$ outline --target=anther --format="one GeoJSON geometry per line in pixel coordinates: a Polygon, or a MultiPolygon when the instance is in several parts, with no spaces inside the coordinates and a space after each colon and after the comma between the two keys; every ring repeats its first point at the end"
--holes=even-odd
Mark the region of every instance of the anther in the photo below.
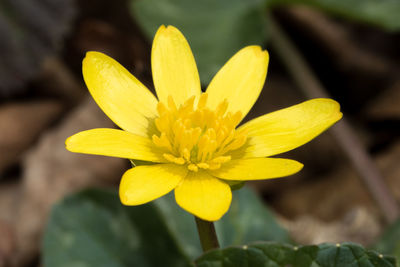
{"type": "Polygon", "coordinates": [[[179,158],[167,153],[165,153],[164,152],[163,157],[166,159],[171,162],[175,163],[179,165],[183,165],[185,162],[185,160],[181,157],[179,157],[179,158]]]}
{"type": "Polygon", "coordinates": [[[209,164],[202,162],[200,163],[199,163],[196,165],[200,168],[205,169],[207,169],[211,166],[209,164]]]}
{"type": "Polygon", "coordinates": [[[186,148],[184,148],[183,151],[183,156],[186,161],[189,161],[190,159],[190,153],[188,149],[186,148]]]}
{"type": "Polygon", "coordinates": [[[164,150],[164,158],[170,162],[181,165],[185,164],[189,170],[197,172],[200,169],[218,169],[223,164],[231,160],[231,156],[227,153],[240,147],[245,143],[247,134],[242,131],[236,132],[235,128],[242,118],[241,112],[227,112],[228,108],[228,102],[225,98],[213,111],[207,106],[207,102],[208,94],[203,92],[197,100],[195,96],[190,97],[178,107],[171,96],[169,96],[167,103],[159,103],[156,108],[160,116],[154,121],[159,133],[152,136],[153,143],[164,150]]]}
{"type": "Polygon", "coordinates": [[[188,167],[189,170],[196,172],[198,171],[198,167],[194,164],[189,164],[188,167]]]}
{"type": "Polygon", "coordinates": [[[168,106],[171,110],[176,112],[177,110],[176,104],[175,103],[171,95],[169,95],[168,98],[168,106]]]}
{"type": "Polygon", "coordinates": [[[168,110],[166,107],[162,102],[158,102],[157,106],[157,110],[160,117],[161,116],[169,111],[168,110]]]}

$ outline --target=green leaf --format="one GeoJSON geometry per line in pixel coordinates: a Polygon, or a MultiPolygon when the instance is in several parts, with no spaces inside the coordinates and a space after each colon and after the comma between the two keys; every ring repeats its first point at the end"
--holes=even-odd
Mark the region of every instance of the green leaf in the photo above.
{"type": "Polygon", "coordinates": [[[197,0],[131,0],[131,10],[134,17],[147,35],[151,41],[156,31],[161,24],[177,26],[183,33],[188,40],[195,56],[201,79],[203,84],[208,84],[216,73],[230,57],[246,45],[261,45],[265,39],[266,34],[264,16],[264,0],[205,0],[201,1],[197,0]]]}
{"type": "Polygon", "coordinates": [[[216,73],[231,56],[246,45],[262,45],[268,35],[266,28],[267,20],[266,7],[273,8],[285,5],[307,5],[319,8],[327,12],[350,19],[379,26],[392,31],[400,30],[400,0],[395,0],[217,0],[131,0],[131,13],[151,41],[159,25],[173,25],[179,28],[187,38],[192,48],[198,67],[203,85],[208,84],[216,73]]]}
{"type": "Polygon", "coordinates": [[[272,242],[263,242],[246,246],[225,248],[211,251],[206,253],[195,261],[197,267],[232,267],[263,266],[278,267],[282,266],[303,267],[373,267],[392,267],[396,266],[394,258],[388,256],[384,256],[374,251],[365,249],[359,245],[352,243],[343,243],[339,245],[330,244],[326,244],[296,247],[291,245],[272,242]]]}
{"type": "Polygon", "coordinates": [[[44,237],[43,258],[45,267],[102,267],[161,266],[189,266],[190,262],[186,255],[181,251],[164,223],[164,219],[153,204],[134,207],[121,206],[117,193],[102,191],[89,190],[67,198],[59,204],[54,207],[44,237]]]}
{"type": "Polygon", "coordinates": [[[295,5],[304,4],[319,8],[327,12],[362,22],[372,24],[392,31],[396,31],[400,30],[400,1],[396,0],[267,0],[268,6],[273,7],[288,4],[297,4],[295,5]]]}
{"type": "MultiPolygon", "coordinates": [[[[172,194],[153,203],[134,207],[121,206],[117,194],[106,191],[88,190],[67,198],[54,207],[44,236],[43,261],[45,267],[63,267],[72,266],[85,267],[172,266],[192,266],[188,256],[200,255],[200,247],[193,217],[179,208],[174,201],[172,194]]],[[[295,247],[288,244],[272,242],[259,242],[249,246],[233,247],[208,252],[195,261],[198,266],[236,266],[314,266],[369,266],[390,267],[395,266],[394,258],[384,256],[351,243],[344,243],[339,246],[330,244],[323,244],[316,246],[295,247]]],[[[257,197],[247,188],[236,192],[231,210],[216,226],[222,245],[239,243],[260,239],[288,239],[286,232],[279,227],[257,197]]]]}
{"type": "MultiPolygon", "coordinates": [[[[120,205],[118,194],[105,191],[89,190],[69,197],[54,207],[45,233],[43,253],[45,267],[87,266],[119,266],[148,266],[187,266],[190,259],[200,256],[202,252],[193,215],[184,211],[176,204],[173,193],[146,205],[131,207],[120,205]]],[[[270,212],[250,189],[244,188],[235,192],[230,210],[216,226],[221,245],[225,246],[263,240],[272,240],[284,242],[289,240],[287,232],[278,225],[270,212]]]]}
{"type": "MultiPolygon", "coordinates": [[[[284,242],[291,242],[287,231],[280,227],[276,221],[272,213],[250,188],[244,187],[234,192],[231,207],[227,214],[219,221],[215,222],[216,231],[221,247],[265,240],[284,242]]],[[[202,252],[193,215],[190,214],[181,209],[175,202],[174,195],[170,194],[155,201],[155,204],[166,219],[166,223],[182,248],[192,258],[198,257],[202,252]]]]}
{"type": "Polygon", "coordinates": [[[244,184],[245,186],[245,181],[240,181],[226,180],[226,183],[230,186],[232,191],[238,190],[242,188],[243,188],[244,184]]]}
{"type": "Polygon", "coordinates": [[[250,189],[244,186],[243,188],[234,192],[233,199],[229,212],[220,221],[216,223],[216,229],[219,234],[220,241],[223,246],[236,245],[262,240],[269,241],[290,242],[289,236],[286,230],[279,226],[275,219],[274,215],[266,206],[258,196],[250,189]]]}
{"type": "Polygon", "coordinates": [[[386,229],[380,239],[374,247],[375,249],[383,252],[384,253],[391,254],[395,256],[399,262],[400,258],[400,219],[399,219],[386,229]]]}

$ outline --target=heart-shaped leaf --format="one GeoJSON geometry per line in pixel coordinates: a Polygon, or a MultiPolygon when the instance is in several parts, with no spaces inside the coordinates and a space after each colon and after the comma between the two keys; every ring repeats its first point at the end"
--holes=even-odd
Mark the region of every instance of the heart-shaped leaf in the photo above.
{"type": "Polygon", "coordinates": [[[225,248],[211,251],[205,254],[196,260],[196,267],[236,267],[259,266],[281,267],[285,266],[298,267],[379,267],[392,267],[397,266],[393,257],[385,256],[373,251],[365,249],[359,245],[351,243],[336,244],[326,244],[297,247],[285,244],[270,242],[264,242],[246,246],[225,248]]]}
{"type": "Polygon", "coordinates": [[[391,254],[395,256],[399,261],[400,259],[400,220],[395,221],[391,226],[386,229],[380,239],[374,247],[376,249],[385,253],[391,254]]]}
{"type": "MultiPolygon", "coordinates": [[[[202,252],[193,216],[182,210],[175,202],[173,193],[146,205],[128,207],[121,204],[117,193],[105,191],[89,190],[69,197],[54,207],[45,233],[43,250],[44,266],[49,267],[74,266],[100,267],[111,266],[125,267],[132,266],[185,266],[190,264],[190,259],[200,256],[202,252]]],[[[277,225],[271,213],[254,194],[250,189],[244,188],[234,193],[232,208],[216,226],[222,246],[237,244],[259,240],[265,240],[288,241],[288,233],[277,225]]]]}
{"type": "Polygon", "coordinates": [[[43,257],[44,267],[65,267],[69,266],[90,267],[107,267],[156,266],[189,266],[190,261],[178,247],[165,224],[162,216],[152,204],[135,207],[126,207],[121,205],[117,194],[113,192],[90,190],[69,197],[54,207],[44,238],[43,257]]]}
{"type": "MultiPolygon", "coordinates": [[[[273,214],[250,188],[245,187],[234,192],[231,207],[227,214],[219,221],[215,222],[216,230],[221,247],[236,245],[257,241],[266,240],[284,242],[290,242],[289,236],[286,230],[279,226],[275,219],[273,214]]],[[[187,253],[192,259],[202,254],[200,243],[198,241],[198,234],[193,216],[180,208],[175,202],[173,194],[170,194],[155,201],[155,204],[163,215],[169,228],[187,253]]]]}

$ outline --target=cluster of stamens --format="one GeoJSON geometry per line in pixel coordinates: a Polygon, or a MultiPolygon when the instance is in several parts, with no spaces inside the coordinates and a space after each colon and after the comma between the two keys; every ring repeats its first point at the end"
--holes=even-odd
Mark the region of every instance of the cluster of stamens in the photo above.
{"type": "Polygon", "coordinates": [[[228,152],[238,149],[246,143],[246,136],[244,133],[238,134],[235,128],[240,121],[242,116],[241,112],[232,113],[227,111],[228,106],[228,102],[225,100],[220,103],[215,110],[211,110],[206,106],[207,100],[207,93],[203,93],[196,106],[194,96],[186,101],[178,108],[170,96],[167,105],[163,103],[159,102],[157,108],[159,116],[155,121],[155,125],[160,133],[151,137],[155,145],[164,151],[163,156],[167,161],[182,165],[186,165],[189,170],[197,172],[199,169],[219,169],[222,164],[227,162],[232,159],[228,152]]]}

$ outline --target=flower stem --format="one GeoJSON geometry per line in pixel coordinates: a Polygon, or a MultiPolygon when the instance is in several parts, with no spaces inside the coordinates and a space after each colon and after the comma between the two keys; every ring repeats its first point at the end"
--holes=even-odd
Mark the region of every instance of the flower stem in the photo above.
{"type": "Polygon", "coordinates": [[[213,222],[206,221],[199,218],[195,216],[195,219],[198,232],[203,252],[205,252],[212,249],[219,248],[219,244],[215,229],[214,224],[213,222]]]}

